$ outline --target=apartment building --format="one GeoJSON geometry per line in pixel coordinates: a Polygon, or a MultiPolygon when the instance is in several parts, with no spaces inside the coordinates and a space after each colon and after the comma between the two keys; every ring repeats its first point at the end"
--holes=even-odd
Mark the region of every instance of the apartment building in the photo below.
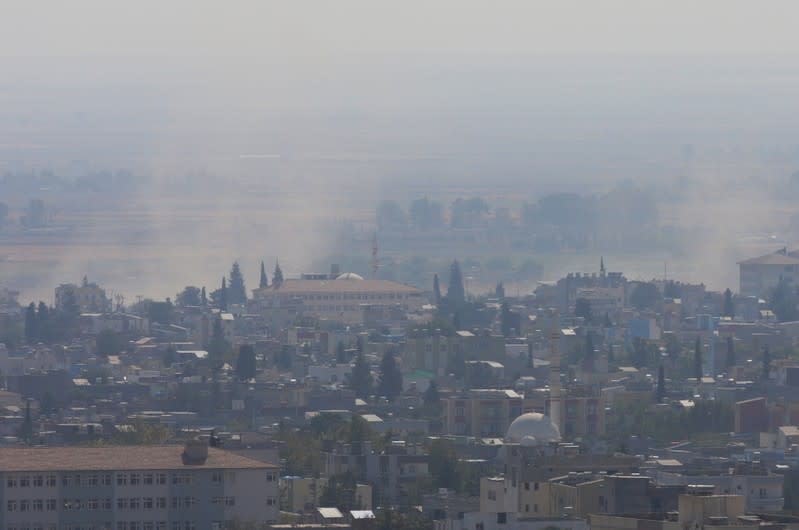
{"type": "Polygon", "coordinates": [[[223,528],[227,522],[235,520],[260,524],[278,522],[278,467],[250,459],[195,441],[183,446],[141,446],[0,448],[0,527],[9,530],[195,530],[223,528]]]}

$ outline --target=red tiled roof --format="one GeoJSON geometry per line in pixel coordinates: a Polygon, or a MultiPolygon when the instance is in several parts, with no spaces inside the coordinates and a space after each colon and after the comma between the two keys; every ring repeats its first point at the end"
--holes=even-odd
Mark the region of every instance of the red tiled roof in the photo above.
{"type": "Polygon", "coordinates": [[[100,471],[123,470],[167,470],[190,469],[277,469],[277,466],[248,458],[216,448],[208,447],[208,457],[204,464],[184,464],[182,457],[184,447],[180,445],[159,445],[155,446],[62,447],[0,448],[0,471],[10,472],[33,471],[100,471]]]}

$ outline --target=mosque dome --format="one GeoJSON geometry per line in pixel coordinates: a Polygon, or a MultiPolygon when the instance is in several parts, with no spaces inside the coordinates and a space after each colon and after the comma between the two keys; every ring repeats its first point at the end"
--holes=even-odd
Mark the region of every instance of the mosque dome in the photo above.
{"type": "Polygon", "coordinates": [[[558,428],[554,425],[549,417],[539,413],[527,413],[518,417],[510,424],[505,437],[505,441],[511,443],[518,443],[524,446],[545,445],[552,442],[559,442],[561,438],[558,428]]]}
{"type": "Polygon", "coordinates": [[[351,272],[347,272],[340,275],[335,279],[340,280],[363,280],[365,279],[361,276],[355,273],[351,272]]]}

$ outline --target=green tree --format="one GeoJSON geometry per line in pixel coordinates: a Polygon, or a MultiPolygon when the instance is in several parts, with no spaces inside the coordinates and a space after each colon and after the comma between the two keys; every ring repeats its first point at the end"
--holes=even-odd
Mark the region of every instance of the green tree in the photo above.
{"type": "Polygon", "coordinates": [[[26,342],[29,344],[33,344],[39,339],[39,331],[37,325],[37,321],[36,306],[34,302],[31,302],[26,310],[24,327],[26,342]]]}
{"type": "Polygon", "coordinates": [[[259,288],[263,289],[264,288],[268,287],[268,277],[265,270],[265,266],[263,261],[261,261],[260,268],[260,275],[259,288]]]}
{"type": "Polygon", "coordinates": [[[221,288],[219,294],[218,306],[221,311],[228,311],[228,291],[226,283],[226,279],[224,276],[222,279],[221,288]]]}
{"type": "Polygon", "coordinates": [[[782,277],[772,292],[770,301],[772,309],[779,321],[783,322],[792,321],[796,321],[799,314],[797,311],[797,297],[796,288],[787,280],[782,277]]]}
{"type": "Polygon", "coordinates": [[[433,289],[434,299],[436,306],[440,306],[441,304],[442,297],[440,289],[439,278],[436,272],[433,279],[433,289]]]}
{"type": "Polygon", "coordinates": [[[771,356],[769,346],[765,345],[763,350],[762,371],[762,376],[764,380],[768,380],[769,378],[771,362],[771,356]]]}
{"type": "Polygon", "coordinates": [[[231,350],[231,346],[225,338],[221,318],[217,317],[214,321],[212,330],[212,334],[208,346],[208,357],[213,369],[217,370],[222,367],[231,350]]]}
{"type": "Polygon", "coordinates": [[[172,366],[176,362],[177,358],[177,351],[171,343],[165,351],[162,360],[163,365],[168,368],[172,366]]]}
{"type": "Polygon", "coordinates": [[[448,288],[447,293],[447,301],[453,308],[457,308],[465,302],[465,292],[463,276],[459,262],[455,258],[450,267],[450,271],[448,288]]]}
{"type": "Polygon", "coordinates": [[[458,460],[458,453],[449,441],[442,439],[437,439],[432,442],[428,457],[428,467],[433,479],[433,483],[436,488],[445,488],[455,490],[461,489],[461,477],[459,471],[458,460]]]}
{"type": "Polygon", "coordinates": [[[700,337],[696,337],[695,342],[694,356],[693,365],[694,376],[698,382],[703,374],[703,370],[702,349],[700,337]]]}
{"type": "Polygon", "coordinates": [[[581,317],[585,320],[586,324],[591,322],[592,314],[591,302],[587,299],[582,297],[576,299],[575,306],[575,317],[581,317]]]}
{"type": "Polygon", "coordinates": [[[279,288],[282,286],[284,279],[282,269],[280,268],[279,261],[276,260],[275,268],[274,269],[272,283],[274,288],[279,288]]]}
{"type": "Polygon", "coordinates": [[[241,270],[238,262],[234,262],[231,269],[230,273],[228,291],[228,302],[234,304],[245,304],[247,300],[247,296],[245,284],[241,270]]]}
{"type": "Polygon", "coordinates": [[[201,290],[200,288],[193,286],[186,286],[181,292],[176,295],[175,300],[175,304],[180,307],[197,306],[202,305],[201,290]]]}
{"type": "Polygon", "coordinates": [[[201,305],[204,307],[208,305],[208,299],[205,286],[203,286],[201,290],[201,305]]]}
{"type": "Polygon", "coordinates": [[[371,371],[363,353],[359,352],[353,368],[348,380],[348,385],[354,392],[357,397],[366,400],[372,393],[373,380],[371,371]]]}
{"type": "Polygon", "coordinates": [[[735,315],[735,308],[732,291],[728,287],[724,293],[724,297],[723,310],[722,314],[726,317],[733,318],[735,315]]]}
{"type": "Polygon", "coordinates": [[[380,371],[377,390],[379,395],[384,396],[390,401],[394,401],[402,392],[403,378],[401,371],[396,361],[395,354],[390,348],[384,355],[381,362],[380,371]]]}
{"type": "Polygon", "coordinates": [[[117,355],[122,352],[125,347],[125,340],[121,334],[106,328],[99,332],[95,340],[97,353],[99,355],[105,357],[112,355],[117,355]]]}
{"type": "Polygon", "coordinates": [[[336,363],[343,364],[347,362],[346,348],[343,342],[339,341],[336,347],[336,363]]]}
{"type": "Polygon", "coordinates": [[[641,283],[636,286],[630,298],[630,301],[633,306],[640,311],[643,310],[656,308],[661,298],[661,294],[656,285],[652,282],[647,282],[645,283],[641,283]]]}
{"type": "Polygon", "coordinates": [[[146,312],[147,316],[150,321],[164,325],[169,325],[171,321],[172,303],[168,299],[165,301],[158,301],[150,300],[146,301],[146,312]]]}
{"type": "Polygon", "coordinates": [[[727,339],[726,366],[728,370],[732,367],[735,366],[736,362],[734,347],[734,340],[732,336],[729,336],[727,339]]]}
{"type": "Polygon", "coordinates": [[[357,485],[355,475],[351,471],[331,476],[319,498],[319,506],[333,506],[345,511],[356,509],[356,487],[357,485]]]}
{"type": "Polygon", "coordinates": [[[242,344],[239,348],[239,352],[236,367],[236,374],[239,379],[245,381],[255,378],[256,372],[256,360],[255,351],[252,345],[248,344],[242,344]]]}
{"type": "Polygon", "coordinates": [[[666,394],[665,381],[665,377],[664,368],[662,364],[659,367],[658,372],[657,387],[656,394],[657,402],[662,403],[664,398],[666,394]]]}
{"type": "Polygon", "coordinates": [[[440,398],[440,394],[437,383],[433,380],[431,380],[428,387],[425,391],[422,396],[424,405],[428,407],[438,406],[441,403],[440,398]]]}
{"type": "Polygon", "coordinates": [[[32,440],[33,434],[33,426],[30,407],[30,398],[26,403],[25,416],[24,420],[22,424],[19,429],[19,436],[26,444],[30,445],[32,440]]]}
{"type": "Polygon", "coordinates": [[[518,334],[519,320],[514,316],[519,316],[511,312],[509,303],[507,301],[503,301],[501,305],[500,316],[501,329],[503,336],[508,337],[512,336],[514,331],[518,334]]]}
{"type": "Polygon", "coordinates": [[[584,358],[592,367],[594,362],[595,354],[595,348],[593,340],[593,332],[589,330],[586,333],[585,345],[584,348],[584,358]]]}

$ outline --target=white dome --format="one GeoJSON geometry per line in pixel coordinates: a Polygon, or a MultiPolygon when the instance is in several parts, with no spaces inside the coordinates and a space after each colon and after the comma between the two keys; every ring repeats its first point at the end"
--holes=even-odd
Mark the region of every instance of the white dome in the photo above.
{"type": "Polygon", "coordinates": [[[539,413],[527,413],[518,417],[510,424],[505,437],[505,441],[511,443],[519,443],[525,446],[541,444],[547,444],[553,442],[559,442],[561,438],[559,430],[552,422],[549,417],[539,413]]]}
{"type": "Polygon", "coordinates": [[[365,279],[361,276],[355,273],[351,272],[347,272],[340,275],[335,279],[340,280],[363,280],[365,279]]]}

